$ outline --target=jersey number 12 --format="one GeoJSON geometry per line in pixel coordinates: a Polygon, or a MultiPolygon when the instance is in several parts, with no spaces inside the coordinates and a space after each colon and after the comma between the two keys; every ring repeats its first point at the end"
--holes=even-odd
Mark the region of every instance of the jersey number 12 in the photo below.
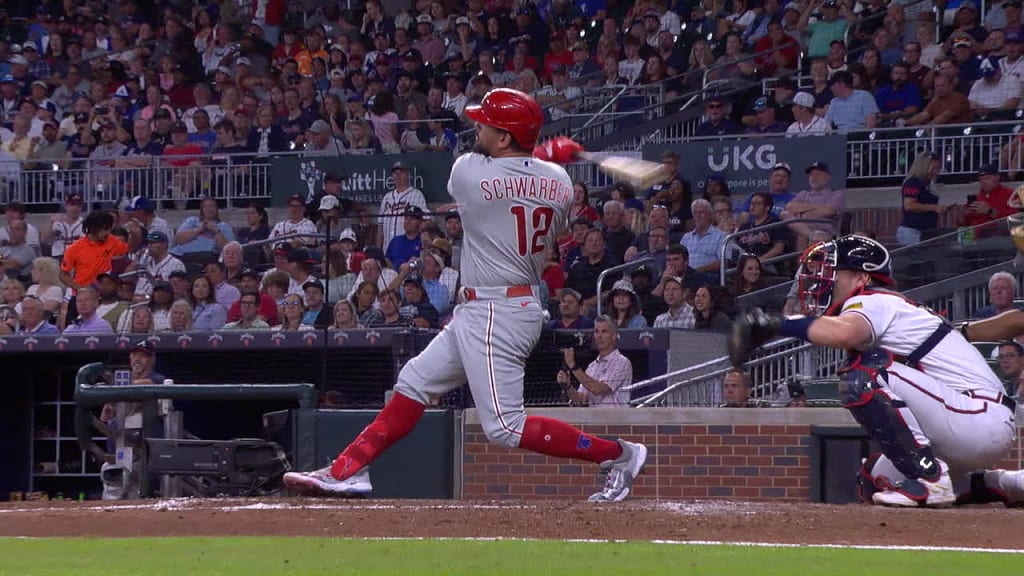
{"type": "Polygon", "coordinates": [[[544,206],[533,208],[528,216],[526,206],[518,205],[510,207],[510,212],[515,216],[518,245],[518,251],[521,256],[526,256],[543,252],[545,248],[544,241],[551,227],[554,216],[553,208],[544,206]]]}

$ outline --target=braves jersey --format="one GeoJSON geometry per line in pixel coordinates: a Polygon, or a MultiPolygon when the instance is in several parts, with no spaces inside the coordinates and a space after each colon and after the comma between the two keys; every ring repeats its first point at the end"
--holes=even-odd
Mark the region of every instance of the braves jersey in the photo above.
{"type": "Polygon", "coordinates": [[[448,185],[448,192],[458,204],[464,230],[461,275],[463,285],[470,287],[496,287],[540,284],[547,245],[566,228],[573,197],[572,182],[565,169],[556,164],[527,157],[492,158],[478,153],[465,153],[454,162],[448,185]]]}
{"type": "MultiPolygon", "coordinates": [[[[897,294],[870,292],[851,297],[843,305],[840,315],[855,314],[867,320],[872,332],[872,342],[870,347],[880,347],[896,355],[907,356],[928,339],[944,320],[926,307],[914,303],[897,294]]],[[[964,339],[960,333],[954,330],[945,336],[920,362],[920,370],[950,388],[959,391],[989,391],[995,396],[1003,391],[1003,386],[976,348],[964,339]]]]}
{"type": "Polygon", "coordinates": [[[400,192],[393,190],[387,193],[382,199],[378,217],[382,232],[382,245],[386,249],[391,239],[400,234],[404,234],[403,221],[403,216],[408,206],[416,206],[427,212],[427,207],[424,195],[418,189],[410,187],[400,192]]]}

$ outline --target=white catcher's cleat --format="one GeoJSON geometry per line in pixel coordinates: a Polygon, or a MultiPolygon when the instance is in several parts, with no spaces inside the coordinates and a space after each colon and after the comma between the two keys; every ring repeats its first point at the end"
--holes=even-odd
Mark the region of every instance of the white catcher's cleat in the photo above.
{"type": "Polygon", "coordinates": [[[605,486],[601,491],[590,496],[587,501],[594,502],[618,502],[623,500],[630,494],[632,484],[643,468],[647,458],[647,448],[642,444],[625,441],[620,439],[619,443],[622,447],[622,453],[618,459],[602,462],[600,466],[602,472],[607,474],[605,486]]]}
{"type": "Polygon", "coordinates": [[[309,472],[289,472],[284,475],[283,482],[288,489],[301,495],[323,497],[340,497],[363,496],[369,495],[372,491],[368,465],[362,468],[350,477],[344,480],[336,480],[330,473],[330,466],[309,472]]]}
{"type": "Polygon", "coordinates": [[[934,481],[904,479],[896,483],[890,488],[873,494],[872,499],[875,504],[896,507],[916,507],[943,508],[953,506],[957,499],[948,470],[948,466],[944,462],[938,461],[941,468],[941,476],[934,481]]]}

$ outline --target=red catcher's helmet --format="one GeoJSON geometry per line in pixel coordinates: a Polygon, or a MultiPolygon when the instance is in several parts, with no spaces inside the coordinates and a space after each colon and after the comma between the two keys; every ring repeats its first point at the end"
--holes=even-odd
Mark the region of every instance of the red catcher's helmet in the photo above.
{"type": "Polygon", "coordinates": [[[510,133],[520,146],[527,151],[532,150],[539,136],[543,121],[543,113],[538,103],[529,95],[521,91],[505,88],[496,88],[486,94],[480,105],[470,105],[465,108],[466,116],[476,122],[504,130],[510,133]]]}

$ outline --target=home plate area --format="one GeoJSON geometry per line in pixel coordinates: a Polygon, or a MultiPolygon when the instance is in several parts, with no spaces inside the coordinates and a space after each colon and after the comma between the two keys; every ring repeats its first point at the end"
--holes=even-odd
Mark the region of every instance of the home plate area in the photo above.
{"type": "Polygon", "coordinates": [[[875,506],[711,501],[669,501],[637,500],[608,505],[563,501],[463,501],[273,498],[255,499],[183,499],[123,502],[12,502],[0,504],[0,537],[140,536],[321,536],[363,538],[505,538],[513,539],[681,541],[887,546],[917,546],[1024,550],[1020,529],[1024,521],[1024,510],[992,505],[940,510],[880,508],[875,506]]]}

